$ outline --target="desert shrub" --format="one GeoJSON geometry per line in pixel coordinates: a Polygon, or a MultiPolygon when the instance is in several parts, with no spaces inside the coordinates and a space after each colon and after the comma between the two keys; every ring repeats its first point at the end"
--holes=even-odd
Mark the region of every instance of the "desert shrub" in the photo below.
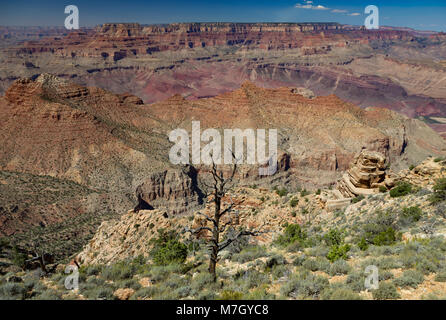
{"type": "Polygon", "coordinates": [[[304,197],[310,194],[310,192],[305,189],[303,189],[300,193],[301,197],[304,197]]]}
{"type": "Polygon", "coordinates": [[[108,280],[117,281],[119,280],[130,279],[133,277],[136,272],[135,267],[127,262],[125,261],[121,261],[123,262],[118,262],[112,265],[107,266],[103,269],[102,273],[102,277],[108,280]]]}
{"type": "Polygon", "coordinates": [[[444,270],[435,275],[435,281],[442,282],[446,282],[446,271],[444,270]]]}
{"type": "Polygon", "coordinates": [[[285,228],[284,234],[280,235],[277,240],[278,245],[286,246],[293,243],[298,242],[302,244],[304,244],[305,240],[307,239],[307,235],[305,231],[303,230],[302,229],[300,225],[296,224],[287,224],[285,228]]]}
{"type": "Polygon", "coordinates": [[[170,274],[172,270],[171,270],[164,266],[154,266],[150,271],[148,275],[153,281],[157,282],[165,280],[170,274]]]}
{"type": "Polygon", "coordinates": [[[354,204],[359,202],[363,200],[364,199],[366,198],[362,195],[360,195],[356,197],[351,200],[352,203],[354,204]]]}
{"type": "Polygon", "coordinates": [[[259,258],[267,256],[267,253],[265,248],[261,246],[255,246],[253,245],[243,249],[240,253],[233,255],[232,260],[233,261],[240,263],[244,263],[255,260],[259,258]]]}
{"type": "MultiPolygon", "coordinates": [[[[249,238],[247,237],[242,237],[237,240],[238,241],[234,241],[224,250],[227,251],[231,254],[240,253],[243,249],[249,246],[249,238]]],[[[238,233],[239,233],[235,228],[231,227],[229,227],[227,232],[224,235],[224,239],[222,240],[225,240],[229,238],[235,238],[238,233]]]]}
{"type": "Polygon", "coordinates": [[[393,244],[399,240],[401,239],[401,235],[399,235],[393,227],[389,227],[384,231],[383,231],[376,235],[373,239],[373,244],[378,246],[385,245],[389,245],[393,244]]]}
{"type": "Polygon", "coordinates": [[[210,273],[206,272],[202,272],[193,277],[190,285],[192,289],[198,292],[214,284],[213,277],[210,273]]]}
{"type": "Polygon", "coordinates": [[[438,259],[438,258],[432,256],[426,253],[424,254],[426,255],[420,256],[415,265],[417,271],[418,271],[426,275],[437,272],[439,269],[441,265],[438,259]]]}
{"type": "Polygon", "coordinates": [[[350,273],[347,278],[346,281],[347,286],[353,290],[353,291],[358,292],[365,290],[365,275],[362,273],[356,272],[352,272],[354,273],[350,273]]]}
{"type": "Polygon", "coordinates": [[[282,255],[278,254],[274,254],[272,257],[268,258],[268,259],[265,263],[265,270],[271,270],[273,267],[283,265],[287,263],[285,258],[282,255]]]}
{"type": "Polygon", "coordinates": [[[85,272],[87,276],[98,275],[102,272],[102,269],[103,267],[99,265],[91,265],[86,267],[85,272]]]}
{"type": "Polygon", "coordinates": [[[16,283],[12,282],[8,282],[3,284],[0,286],[0,299],[7,300],[21,300],[25,298],[26,291],[24,286],[21,284],[16,283]]]}
{"type": "Polygon", "coordinates": [[[244,292],[256,287],[258,287],[264,284],[269,283],[269,277],[263,273],[260,272],[254,269],[251,269],[240,273],[238,273],[234,276],[238,285],[242,290],[244,292]]]}
{"type": "Polygon", "coordinates": [[[283,197],[287,195],[288,194],[288,190],[285,188],[281,188],[283,189],[277,189],[275,190],[276,194],[280,196],[281,197],[283,197]]]}
{"type": "Polygon", "coordinates": [[[397,232],[394,228],[396,221],[397,216],[393,213],[389,211],[386,212],[378,211],[373,219],[368,223],[363,226],[363,233],[362,237],[364,237],[366,243],[375,245],[380,246],[385,245],[389,245],[393,244],[401,239],[401,234],[397,232]]]}
{"type": "Polygon", "coordinates": [[[156,287],[151,286],[149,287],[142,288],[138,290],[132,295],[130,299],[132,300],[145,299],[153,297],[157,292],[157,291],[156,287]]]}
{"type": "Polygon", "coordinates": [[[283,277],[287,277],[292,273],[286,265],[278,265],[273,267],[271,274],[273,278],[274,279],[278,279],[283,277]]]}
{"type": "Polygon", "coordinates": [[[18,247],[14,246],[12,250],[11,256],[11,260],[13,264],[21,268],[24,268],[25,266],[25,262],[27,259],[27,255],[21,251],[18,247]]]}
{"type": "Polygon", "coordinates": [[[141,285],[137,280],[133,279],[127,279],[129,280],[124,280],[117,283],[116,286],[118,288],[130,288],[135,290],[136,291],[140,289],[141,287],[141,285]]]}
{"type": "Polygon", "coordinates": [[[380,272],[379,273],[379,281],[383,281],[391,279],[395,278],[394,277],[393,273],[389,271],[385,270],[380,272]]]}
{"type": "Polygon", "coordinates": [[[400,287],[406,288],[407,287],[417,288],[419,284],[421,284],[424,280],[424,276],[421,272],[414,270],[405,270],[402,275],[394,280],[394,284],[400,287]]]}
{"type": "Polygon", "coordinates": [[[378,259],[374,260],[372,264],[376,265],[377,266],[381,269],[393,269],[402,267],[400,261],[397,259],[393,257],[379,257],[378,259]]]}
{"type": "Polygon", "coordinates": [[[405,196],[411,193],[412,193],[412,186],[410,183],[404,182],[400,182],[395,187],[390,190],[390,196],[394,198],[396,197],[400,197],[405,196]]]}
{"type": "Polygon", "coordinates": [[[303,267],[311,271],[324,271],[328,272],[330,268],[330,264],[329,262],[326,258],[322,257],[317,257],[315,258],[310,258],[304,261],[302,264],[303,267]]]}
{"type": "Polygon", "coordinates": [[[351,268],[345,260],[340,259],[338,260],[337,260],[330,266],[329,273],[331,276],[347,274],[350,272],[351,268]]]}
{"type": "Polygon", "coordinates": [[[444,160],[444,158],[440,157],[438,157],[434,159],[434,162],[440,162],[444,160]]]}
{"type": "Polygon", "coordinates": [[[99,287],[95,285],[86,290],[82,290],[82,294],[90,300],[114,300],[118,298],[113,295],[113,289],[107,286],[101,287],[99,287]]]}
{"type": "Polygon", "coordinates": [[[308,272],[303,272],[298,274],[293,277],[285,284],[281,288],[281,294],[288,297],[294,297],[313,298],[315,299],[319,297],[323,290],[329,287],[329,282],[327,278],[322,276],[314,275],[308,272]]]}
{"type": "Polygon", "coordinates": [[[379,288],[374,290],[372,290],[372,293],[373,299],[378,300],[382,300],[399,299],[400,297],[394,284],[392,283],[387,282],[383,282],[379,284],[379,288]]]}
{"type": "Polygon", "coordinates": [[[337,229],[332,229],[327,233],[325,234],[323,238],[327,245],[330,246],[339,245],[343,243],[344,239],[344,237],[341,231],[337,229]]]}
{"type": "Polygon", "coordinates": [[[308,249],[307,251],[309,256],[318,257],[326,257],[327,253],[329,252],[329,248],[324,245],[319,245],[308,249]]]}
{"type": "Polygon", "coordinates": [[[299,201],[299,199],[297,198],[292,198],[290,201],[290,207],[294,208],[298,205],[299,201]]]}
{"type": "Polygon", "coordinates": [[[415,168],[415,165],[410,165],[409,168],[410,172],[411,171],[415,168]]]}
{"type": "Polygon", "coordinates": [[[408,207],[403,208],[401,213],[400,216],[400,221],[403,225],[418,221],[421,219],[422,215],[422,210],[417,206],[413,206],[411,207],[406,208],[408,207]]]}
{"type": "Polygon", "coordinates": [[[293,260],[292,264],[295,266],[302,266],[303,264],[306,260],[306,256],[304,255],[300,255],[298,256],[293,260]]]}
{"type": "Polygon", "coordinates": [[[225,290],[221,292],[219,297],[218,300],[241,300],[243,297],[243,293],[237,291],[229,290],[225,290]]]}
{"type": "Polygon", "coordinates": [[[47,300],[52,301],[61,300],[62,298],[61,293],[51,289],[50,289],[43,292],[39,295],[33,298],[33,299],[38,300],[47,300]]]}
{"type": "Polygon", "coordinates": [[[338,288],[331,288],[324,290],[322,294],[321,295],[321,300],[362,300],[362,298],[359,294],[348,288],[342,287],[338,288]]]}
{"type": "Polygon", "coordinates": [[[178,236],[175,231],[171,230],[167,232],[160,228],[159,233],[157,238],[151,240],[150,243],[154,246],[150,253],[152,257],[155,264],[164,266],[171,264],[180,264],[184,262],[187,258],[188,250],[187,246],[178,240],[178,236]]]}
{"type": "Polygon", "coordinates": [[[346,254],[350,251],[350,247],[351,248],[349,244],[345,244],[341,245],[335,245],[331,246],[330,250],[327,255],[327,259],[331,262],[335,262],[336,260],[341,259],[347,260],[348,259],[348,255],[346,254]]]}
{"type": "Polygon", "coordinates": [[[358,247],[361,251],[367,251],[367,250],[369,247],[369,245],[366,240],[365,237],[361,237],[360,241],[357,243],[358,247]]]}
{"type": "Polygon", "coordinates": [[[446,178],[442,178],[437,180],[433,188],[433,193],[430,197],[429,199],[432,204],[436,204],[442,202],[446,200],[446,178]]]}
{"type": "Polygon", "coordinates": [[[193,290],[188,286],[190,285],[185,285],[180,287],[175,290],[175,295],[179,297],[179,298],[183,298],[187,297],[193,293],[193,290]]]}
{"type": "Polygon", "coordinates": [[[379,192],[384,193],[388,192],[387,191],[387,188],[384,186],[380,186],[379,188],[379,192]]]}
{"type": "Polygon", "coordinates": [[[243,300],[271,300],[275,299],[275,295],[267,292],[265,286],[263,286],[259,288],[256,288],[243,295],[243,300]]]}
{"type": "Polygon", "coordinates": [[[198,300],[215,300],[216,296],[216,294],[214,290],[204,290],[204,291],[199,293],[197,297],[198,300]]]}

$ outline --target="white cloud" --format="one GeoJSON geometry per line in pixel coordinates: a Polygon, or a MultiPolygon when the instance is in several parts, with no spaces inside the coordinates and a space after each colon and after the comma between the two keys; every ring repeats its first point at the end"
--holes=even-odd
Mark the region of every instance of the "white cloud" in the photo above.
{"type": "Polygon", "coordinates": [[[352,16],[359,16],[362,14],[358,13],[352,13],[348,15],[352,16]]]}
{"type": "Polygon", "coordinates": [[[322,5],[315,5],[311,4],[314,2],[310,1],[306,1],[307,4],[301,4],[299,3],[295,5],[295,8],[303,9],[320,10],[327,10],[330,9],[322,5]]]}
{"type": "Polygon", "coordinates": [[[334,9],[330,12],[335,13],[348,13],[348,10],[340,9],[334,9]]]}

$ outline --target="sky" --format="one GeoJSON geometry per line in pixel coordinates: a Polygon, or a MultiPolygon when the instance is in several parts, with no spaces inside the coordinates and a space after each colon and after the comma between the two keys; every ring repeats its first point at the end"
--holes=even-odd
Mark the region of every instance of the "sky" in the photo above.
{"type": "Polygon", "coordinates": [[[215,0],[211,1],[197,0],[182,1],[178,0],[160,0],[156,1],[146,0],[67,0],[61,1],[39,0],[0,0],[0,25],[29,26],[63,26],[66,16],[63,9],[68,5],[76,5],[79,9],[81,27],[90,27],[109,22],[137,22],[143,24],[151,24],[181,22],[337,22],[345,24],[363,25],[367,15],[364,11],[366,6],[375,5],[379,8],[380,26],[390,26],[409,27],[419,30],[446,31],[446,0],[358,0],[354,1],[338,0],[315,0],[311,1],[303,0],[215,0]]]}

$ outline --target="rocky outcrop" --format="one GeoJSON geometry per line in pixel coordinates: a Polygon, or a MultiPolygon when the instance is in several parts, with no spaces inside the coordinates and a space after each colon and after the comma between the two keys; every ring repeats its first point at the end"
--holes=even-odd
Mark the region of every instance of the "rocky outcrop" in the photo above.
{"type": "Polygon", "coordinates": [[[155,208],[165,210],[169,216],[189,212],[199,207],[203,202],[203,195],[197,184],[197,173],[194,168],[189,167],[183,171],[179,169],[172,169],[153,174],[149,177],[137,188],[136,193],[138,204],[136,211],[140,209],[151,209],[155,208]]]}
{"type": "Polygon", "coordinates": [[[343,196],[347,198],[362,195],[370,195],[379,192],[379,187],[391,187],[395,183],[389,177],[386,172],[387,164],[385,156],[377,152],[362,150],[359,155],[355,159],[351,168],[344,173],[342,178],[338,183],[337,188],[343,196]]]}
{"type": "Polygon", "coordinates": [[[425,187],[430,186],[438,179],[446,177],[446,160],[443,158],[438,158],[430,157],[411,169],[406,169],[399,172],[397,176],[399,180],[408,182],[418,187],[425,187]]]}
{"type": "Polygon", "coordinates": [[[157,230],[163,229],[180,231],[187,223],[187,218],[171,217],[166,219],[164,210],[142,210],[137,212],[131,211],[124,214],[118,219],[103,222],[94,236],[77,257],[77,260],[82,264],[106,264],[112,262],[121,261],[127,259],[132,259],[140,255],[147,256],[151,248],[150,239],[158,235],[157,230]]]}

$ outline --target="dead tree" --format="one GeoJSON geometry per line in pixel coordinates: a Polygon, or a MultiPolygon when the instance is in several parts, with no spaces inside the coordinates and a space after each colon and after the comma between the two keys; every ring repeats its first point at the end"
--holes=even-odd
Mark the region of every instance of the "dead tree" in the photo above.
{"type": "Polygon", "coordinates": [[[236,206],[241,204],[242,202],[234,203],[231,198],[231,203],[225,208],[222,207],[222,200],[225,196],[233,187],[232,183],[237,169],[237,164],[233,165],[232,170],[229,177],[225,178],[222,170],[217,170],[217,165],[213,162],[212,171],[213,184],[209,185],[203,181],[202,183],[205,187],[204,189],[206,198],[212,198],[208,201],[213,203],[214,207],[214,212],[211,216],[198,212],[197,214],[203,217],[211,226],[204,226],[194,229],[185,228],[185,231],[197,235],[204,231],[210,232],[211,236],[209,240],[210,255],[209,264],[209,272],[213,277],[214,283],[217,279],[216,270],[216,266],[219,260],[219,253],[226,248],[232,243],[243,237],[250,236],[258,236],[264,232],[257,230],[246,230],[238,232],[237,234],[222,241],[220,239],[223,234],[232,223],[232,219],[229,219],[226,223],[222,224],[222,218],[232,211],[236,206]]]}

